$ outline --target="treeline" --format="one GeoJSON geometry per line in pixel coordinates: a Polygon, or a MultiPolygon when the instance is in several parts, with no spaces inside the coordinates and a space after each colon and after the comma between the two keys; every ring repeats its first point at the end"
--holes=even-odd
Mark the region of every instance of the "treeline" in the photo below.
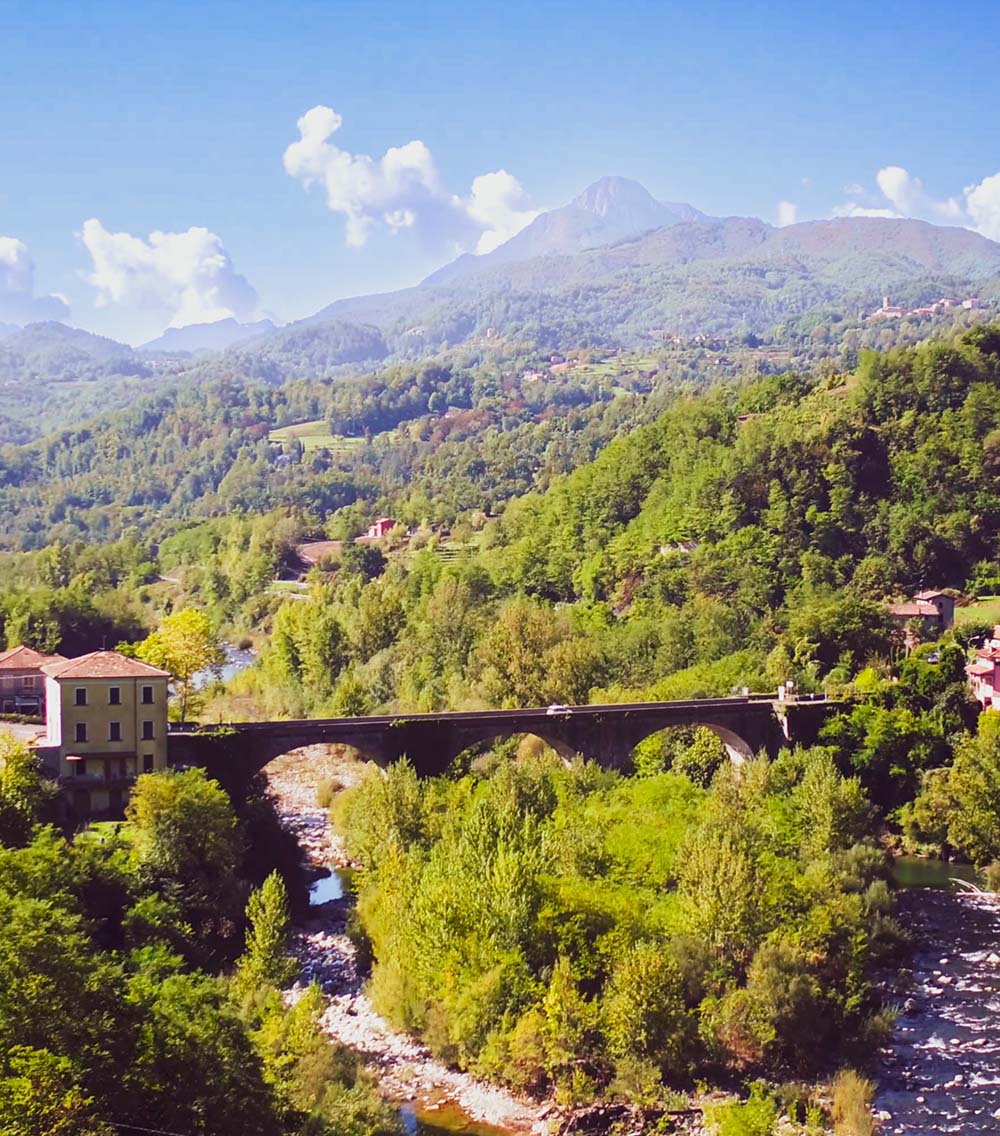
{"type": "Polygon", "coordinates": [[[558,1101],[579,1104],[602,1092],[649,1104],[702,1078],[723,1076],[814,1077],[849,1060],[869,1059],[889,1025],[871,983],[875,968],[893,958],[900,944],[883,854],[866,840],[873,811],[857,780],[842,778],[825,750],[798,751],[735,768],[724,762],[708,789],[679,771],[629,777],[523,750],[517,762],[496,755],[478,774],[420,782],[405,762],[343,794],[333,812],[349,853],[362,867],[358,911],[373,970],[368,989],[376,1007],[395,1024],[417,1033],[442,1058],[528,1093],[555,1091],[558,1101]]]}
{"type": "Polygon", "coordinates": [[[223,791],[199,771],[143,775],[137,782],[123,826],[104,825],[69,838],[41,825],[54,801],[27,750],[0,734],[0,1129],[15,1136],[54,1131],[62,1136],[102,1136],[154,1123],[171,1131],[206,1136],[223,1131],[239,1136],[394,1136],[401,1131],[397,1117],[380,1099],[353,1056],[327,1042],[318,1025],[323,999],[314,987],[287,1008],[279,992],[295,975],[288,953],[288,904],[280,876],[271,874],[251,893],[253,824],[240,820],[223,791]],[[249,893],[247,946],[243,952],[243,905],[249,893]]]}

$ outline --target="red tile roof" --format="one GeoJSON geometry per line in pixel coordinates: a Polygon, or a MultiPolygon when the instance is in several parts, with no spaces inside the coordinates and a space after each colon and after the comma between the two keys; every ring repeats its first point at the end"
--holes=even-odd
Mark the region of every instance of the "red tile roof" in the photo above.
{"type": "Polygon", "coordinates": [[[891,615],[903,617],[915,617],[936,614],[936,611],[929,605],[923,603],[911,602],[901,602],[888,605],[888,610],[891,615]]]}
{"type": "Polygon", "coordinates": [[[82,679],[164,677],[170,677],[169,673],[113,651],[95,651],[81,657],[48,664],[42,668],[43,672],[50,677],[57,679],[82,679]]]}
{"type": "Polygon", "coordinates": [[[0,653],[0,670],[34,669],[39,670],[45,665],[65,661],[64,657],[58,654],[52,655],[42,654],[29,647],[22,645],[0,653]]]}

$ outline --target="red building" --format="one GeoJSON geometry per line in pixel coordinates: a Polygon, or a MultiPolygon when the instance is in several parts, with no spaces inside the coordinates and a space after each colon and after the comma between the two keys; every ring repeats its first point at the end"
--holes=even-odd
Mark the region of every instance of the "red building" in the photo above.
{"type": "Polygon", "coordinates": [[[389,532],[398,523],[393,519],[389,517],[381,517],[376,519],[366,532],[366,537],[370,539],[383,539],[389,532]]]}
{"type": "Polygon", "coordinates": [[[1000,625],[993,630],[993,637],[976,650],[976,660],[966,667],[971,694],[983,709],[1000,709],[1000,625]]]}

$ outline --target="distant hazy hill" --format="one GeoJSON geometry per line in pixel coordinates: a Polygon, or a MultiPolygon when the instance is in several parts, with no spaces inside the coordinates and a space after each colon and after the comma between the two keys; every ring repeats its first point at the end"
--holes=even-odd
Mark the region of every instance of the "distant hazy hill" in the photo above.
{"type": "Polygon", "coordinates": [[[98,410],[124,404],[134,397],[134,388],[146,380],[149,373],[146,365],[127,345],[55,322],[43,322],[16,329],[0,336],[0,442],[18,442],[42,432],[73,423],[98,410]]]}
{"type": "Polygon", "coordinates": [[[243,324],[230,317],[216,322],[190,325],[180,328],[168,328],[160,337],[143,345],[138,350],[152,354],[175,354],[219,351],[276,330],[276,325],[269,319],[243,324]]]}
{"type": "Polygon", "coordinates": [[[570,346],[593,340],[635,345],[647,341],[653,330],[724,333],[737,329],[762,332],[787,319],[830,307],[853,319],[860,308],[874,308],[886,291],[918,303],[950,290],[1000,296],[1000,245],[966,229],[939,227],[912,219],[852,218],[807,222],[779,229],[753,217],[709,218],[692,207],[658,203],[636,182],[607,177],[565,207],[546,213],[490,255],[461,257],[410,290],[339,301],[320,311],[309,323],[333,318],[368,323],[381,329],[394,350],[411,353],[461,341],[491,328],[500,335],[525,334],[545,344],[570,346]]]}
{"type": "Polygon", "coordinates": [[[605,177],[590,186],[568,205],[543,213],[512,238],[488,254],[477,256],[466,254],[431,275],[424,281],[425,285],[449,283],[469,274],[491,269],[499,265],[551,255],[570,255],[638,236],[646,232],[706,218],[704,214],[689,204],[659,202],[638,182],[623,177],[605,177]]]}
{"type": "Polygon", "coordinates": [[[17,328],[4,336],[0,353],[9,356],[16,355],[26,360],[39,361],[77,357],[104,362],[115,360],[131,360],[134,355],[132,348],[122,343],[53,321],[46,321],[17,328]]]}

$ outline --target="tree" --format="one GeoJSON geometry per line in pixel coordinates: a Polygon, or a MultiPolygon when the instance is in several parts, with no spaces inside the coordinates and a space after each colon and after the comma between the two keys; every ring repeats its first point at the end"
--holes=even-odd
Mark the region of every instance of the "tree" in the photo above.
{"type": "Polygon", "coordinates": [[[616,962],[602,1003],[604,1031],[611,1055],[619,1062],[637,1058],[652,1061],[661,1071],[679,1073],[693,1023],[687,1016],[683,998],[682,979],[677,967],[666,955],[661,946],[651,942],[640,942],[616,962]]]}
{"type": "Polygon", "coordinates": [[[99,1118],[93,1099],[79,1085],[79,1072],[68,1057],[56,1055],[47,1050],[15,1046],[7,1056],[8,1071],[5,1075],[0,1071],[0,1132],[7,1136],[31,1136],[43,1132],[51,1136],[113,1136],[116,1129],[99,1118]]]}
{"type": "Polygon", "coordinates": [[[988,711],[980,716],[978,736],[964,738],[957,748],[956,757],[948,779],[948,790],[955,804],[948,827],[948,841],[980,867],[1000,857],[1000,712],[988,711]]]}
{"type": "Polygon", "coordinates": [[[245,952],[238,963],[233,985],[238,993],[247,994],[266,984],[282,990],[294,977],[298,969],[294,959],[289,957],[289,919],[287,895],[284,883],[277,872],[273,871],[251,895],[247,905],[248,929],[245,952]]]}
{"type": "Polygon", "coordinates": [[[56,792],[54,786],[44,777],[38,760],[25,743],[4,732],[0,732],[0,846],[17,847],[24,845],[29,840],[32,828],[43,820],[56,792]]]}
{"type": "Polygon", "coordinates": [[[184,721],[194,678],[198,673],[222,666],[226,659],[218,637],[213,630],[207,615],[192,608],[185,608],[166,617],[159,626],[135,651],[137,657],[150,665],[169,671],[177,682],[181,697],[180,716],[184,721]]]}
{"type": "Polygon", "coordinates": [[[201,936],[211,931],[227,933],[238,908],[239,884],[236,873],[243,847],[235,815],[226,793],[199,768],[182,772],[166,771],[139,776],[125,813],[133,829],[133,848],[139,869],[156,885],[178,897],[185,917],[201,936]]]}

